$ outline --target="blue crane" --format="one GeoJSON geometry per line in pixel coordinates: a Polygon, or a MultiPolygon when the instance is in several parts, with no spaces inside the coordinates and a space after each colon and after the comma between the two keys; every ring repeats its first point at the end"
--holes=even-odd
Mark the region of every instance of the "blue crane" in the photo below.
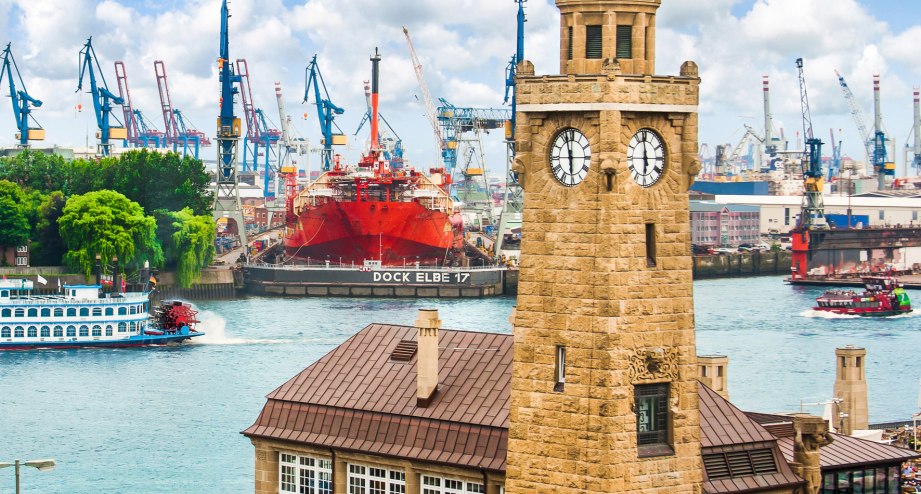
{"type": "Polygon", "coordinates": [[[331,102],[327,88],[317,63],[317,56],[315,55],[306,70],[306,78],[304,102],[309,102],[309,96],[312,88],[316,99],[317,113],[323,139],[322,166],[324,171],[330,171],[333,159],[332,145],[346,145],[346,140],[344,134],[335,122],[336,115],[341,115],[346,111],[331,102]],[[333,133],[333,126],[340,132],[333,133]]]}
{"type": "Polygon", "coordinates": [[[443,151],[444,162],[446,173],[453,174],[456,170],[459,142],[463,134],[470,132],[486,131],[501,128],[512,118],[512,113],[509,109],[479,108],[463,108],[457,107],[443,98],[439,98],[438,120],[442,128],[442,139],[445,144],[443,151]]]}
{"type": "Polygon", "coordinates": [[[824,184],[824,176],[821,155],[822,141],[814,136],[805,78],[803,59],[798,57],[796,64],[798,69],[801,100],[802,117],[806,147],[802,161],[804,188],[802,211],[799,222],[799,226],[805,229],[816,228],[827,228],[825,217],[823,192],[824,184]]]}
{"type": "Polygon", "coordinates": [[[18,133],[16,137],[19,141],[19,148],[29,148],[29,140],[43,140],[45,132],[41,126],[29,128],[29,121],[30,117],[37,124],[31,114],[31,106],[37,108],[42,106],[42,101],[34,98],[28,94],[11,51],[11,43],[9,43],[3,53],[3,64],[0,73],[0,83],[2,83],[2,78],[6,76],[9,84],[11,100],[18,133]],[[19,79],[19,85],[21,89],[17,90],[15,79],[19,79]]]}
{"type": "Polygon", "coordinates": [[[89,75],[90,85],[96,119],[99,132],[100,155],[105,156],[110,155],[112,145],[109,140],[127,140],[127,129],[122,126],[111,126],[110,119],[114,118],[116,122],[120,123],[112,114],[113,104],[122,105],[125,100],[108,90],[101,68],[91,43],[92,37],[90,37],[79,54],[82,59],[80,66],[78,87],[77,92],[81,91],[85,73],[89,75]],[[96,71],[102,85],[97,83],[96,71]]]}
{"type": "Polygon", "coordinates": [[[524,60],[524,25],[526,21],[524,10],[524,3],[528,0],[514,0],[518,3],[517,24],[517,37],[516,52],[512,57],[506,69],[506,86],[504,104],[508,104],[511,100],[511,107],[512,115],[510,121],[510,127],[506,135],[508,142],[514,138],[514,134],[516,121],[516,94],[515,77],[517,73],[517,65],[524,60]]]}

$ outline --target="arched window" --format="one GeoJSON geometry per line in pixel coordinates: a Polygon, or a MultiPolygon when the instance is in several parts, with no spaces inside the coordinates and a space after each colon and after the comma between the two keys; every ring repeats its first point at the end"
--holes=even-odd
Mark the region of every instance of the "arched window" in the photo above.
{"type": "Polygon", "coordinates": [[[72,307],[67,309],[67,316],[70,317],[76,317],[77,315],[77,309],[72,307]]]}
{"type": "Polygon", "coordinates": [[[61,326],[55,326],[54,329],[54,337],[63,337],[63,327],[61,326]]]}
{"type": "Polygon", "coordinates": [[[97,337],[102,336],[102,327],[99,325],[94,325],[92,328],[92,336],[97,337]]]}
{"type": "Polygon", "coordinates": [[[79,329],[79,335],[82,337],[88,337],[89,335],[89,327],[85,325],[81,325],[79,329]]]}
{"type": "Polygon", "coordinates": [[[42,326],[41,329],[41,337],[45,338],[51,336],[51,330],[49,326],[42,326]]]}
{"type": "Polygon", "coordinates": [[[25,335],[25,331],[23,327],[21,326],[16,326],[14,332],[14,337],[19,338],[23,338],[25,335]]]}
{"type": "Polygon", "coordinates": [[[0,330],[0,337],[5,338],[10,338],[11,336],[11,328],[7,326],[3,326],[0,330]]]}
{"type": "Polygon", "coordinates": [[[79,312],[81,317],[88,317],[89,315],[89,309],[86,307],[82,307],[84,308],[80,308],[79,312]]]}
{"type": "Polygon", "coordinates": [[[134,315],[132,314],[136,314],[136,306],[133,305],[129,307],[129,314],[134,315]]]}
{"type": "Polygon", "coordinates": [[[41,311],[41,317],[46,318],[51,317],[51,309],[49,308],[42,308],[41,311]]]}
{"type": "Polygon", "coordinates": [[[28,309],[28,317],[32,318],[37,317],[38,317],[38,309],[36,308],[32,308],[28,309]]]}
{"type": "Polygon", "coordinates": [[[15,317],[25,317],[25,310],[22,308],[19,308],[15,309],[15,317]]]}
{"type": "Polygon", "coordinates": [[[119,333],[123,333],[127,331],[127,323],[123,322],[119,322],[118,325],[118,331],[119,333]]]}
{"type": "Polygon", "coordinates": [[[28,337],[33,338],[39,337],[38,336],[38,328],[35,326],[29,326],[28,329],[28,337]]]}
{"type": "Polygon", "coordinates": [[[102,308],[100,307],[94,307],[92,310],[92,315],[98,317],[98,316],[102,316],[102,308]]]}
{"type": "Polygon", "coordinates": [[[114,311],[113,312],[113,308],[109,307],[108,306],[105,310],[105,315],[108,316],[112,316],[114,311]]]}
{"type": "Polygon", "coordinates": [[[118,315],[127,315],[127,308],[123,306],[118,308],[118,315]]]}
{"type": "Polygon", "coordinates": [[[64,315],[64,309],[62,308],[55,308],[54,311],[54,317],[63,317],[64,315]]]}
{"type": "Polygon", "coordinates": [[[12,310],[7,308],[6,309],[2,309],[2,311],[0,311],[0,317],[4,318],[8,318],[12,316],[12,310]]]}
{"type": "Polygon", "coordinates": [[[105,335],[108,336],[113,336],[113,329],[112,325],[106,325],[105,331],[105,335]]]}
{"type": "Polygon", "coordinates": [[[72,325],[67,327],[67,337],[76,337],[76,327],[72,325]]]}

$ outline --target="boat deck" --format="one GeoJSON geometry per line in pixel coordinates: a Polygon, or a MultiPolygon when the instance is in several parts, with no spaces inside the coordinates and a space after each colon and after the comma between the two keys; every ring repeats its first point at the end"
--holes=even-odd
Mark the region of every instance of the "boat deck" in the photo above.
{"type": "MultiPolygon", "coordinates": [[[[789,278],[785,278],[785,282],[792,285],[811,286],[829,286],[852,287],[865,287],[865,282],[860,278],[818,278],[793,280],[789,278]]],[[[921,275],[898,275],[898,282],[906,289],[921,289],[921,275]]]]}

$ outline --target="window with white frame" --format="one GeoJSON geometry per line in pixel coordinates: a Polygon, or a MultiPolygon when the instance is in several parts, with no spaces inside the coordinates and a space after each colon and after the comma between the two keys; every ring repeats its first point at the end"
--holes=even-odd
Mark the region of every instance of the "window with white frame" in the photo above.
{"type": "Polygon", "coordinates": [[[486,492],[485,485],[481,483],[452,478],[428,475],[422,475],[421,482],[421,490],[422,494],[481,494],[486,492]]]}
{"type": "Polygon", "coordinates": [[[280,466],[279,491],[283,493],[314,494],[332,494],[333,490],[332,481],[332,460],[309,456],[299,455],[292,453],[280,453],[279,459],[280,466]]]}
{"type": "Polygon", "coordinates": [[[28,264],[28,259],[25,257],[16,257],[16,265],[19,266],[27,266],[28,264]]]}
{"type": "Polygon", "coordinates": [[[405,472],[403,470],[369,466],[357,464],[349,464],[348,475],[348,494],[406,494],[405,472]]]}
{"type": "Polygon", "coordinates": [[[19,253],[27,253],[28,251],[28,246],[26,245],[16,246],[16,252],[19,253]]]}

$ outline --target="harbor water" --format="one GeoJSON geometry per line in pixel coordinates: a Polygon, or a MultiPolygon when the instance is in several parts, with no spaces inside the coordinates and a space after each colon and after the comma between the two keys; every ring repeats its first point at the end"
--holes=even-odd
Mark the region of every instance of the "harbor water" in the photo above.
{"type": "MultiPolygon", "coordinates": [[[[244,493],[253,491],[253,447],[239,432],[252,424],[264,402],[265,395],[369,323],[378,322],[412,325],[419,308],[438,307],[444,328],[510,333],[508,317],[515,302],[513,298],[441,300],[252,297],[238,300],[198,301],[205,336],[183,346],[143,349],[54,350],[0,353],[0,461],[55,458],[59,464],[53,472],[22,468],[23,492],[60,493],[244,493]]],[[[832,398],[835,348],[850,344],[866,348],[871,423],[907,419],[918,410],[920,367],[917,362],[921,339],[919,313],[886,319],[821,316],[810,309],[822,289],[786,286],[779,277],[698,281],[694,283],[698,354],[726,354],[730,360],[728,375],[731,400],[744,411],[798,411],[802,403],[816,403],[832,398]]],[[[14,476],[11,468],[0,470],[0,491],[12,491],[14,476]]],[[[804,405],[805,411],[821,415],[821,407],[804,405]]],[[[920,308],[921,291],[908,291],[920,308]]]]}

